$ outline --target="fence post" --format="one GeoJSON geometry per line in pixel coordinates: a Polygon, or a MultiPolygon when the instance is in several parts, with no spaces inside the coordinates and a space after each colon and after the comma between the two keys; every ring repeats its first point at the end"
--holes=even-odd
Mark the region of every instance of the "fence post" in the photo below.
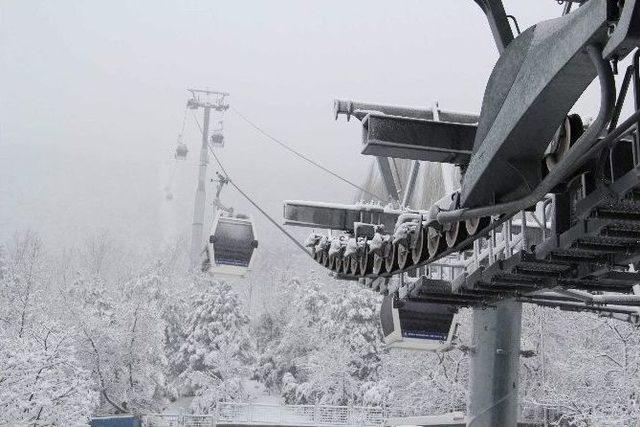
{"type": "Polygon", "coordinates": [[[217,426],[219,417],[221,402],[218,402],[218,403],[211,418],[211,422],[212,426],[213,427],[217,426]]]}

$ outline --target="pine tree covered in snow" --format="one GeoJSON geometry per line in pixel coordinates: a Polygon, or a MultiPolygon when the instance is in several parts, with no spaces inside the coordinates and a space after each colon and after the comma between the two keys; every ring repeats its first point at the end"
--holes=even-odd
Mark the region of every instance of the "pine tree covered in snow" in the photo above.
{"type": "Polygon", "coordinates": [[[244,395],[241,383],[241,376],[245,373],[246,367],[253,359],[253,343],[248,333],[248,320],[237,294],[233,292],[231,286],[224,282],[213,282],[201,278],[197,289],[191,297],[187,309],[187,315],[178,350],[171,358],[173,369],[178,372],[177,385],[178,393],[183,396],[195,396],[191,408],[196,412],[211,412],[219,401],[240,400],[244,395]]]}
{"type": "Polygon", "coordinates": [[[259,330],[267,329],[272,333],[273,341],[265,345],[254,376],[272,389],[281,391],[285,402],[296,404],[314,404],[319,403],[336,405],[361,404],[367,391],[379,380],[383,348],[378,322],[379,298],[373,293],[355,286],[342,288],[336,291],[325,290],[322,285],[312,280],[305,282],[295,279],[283,286],[287,305],[273,315],[263,317],[259,330]],[[267,328],[276,324],[283,324],[279,329],[267,328]]]}

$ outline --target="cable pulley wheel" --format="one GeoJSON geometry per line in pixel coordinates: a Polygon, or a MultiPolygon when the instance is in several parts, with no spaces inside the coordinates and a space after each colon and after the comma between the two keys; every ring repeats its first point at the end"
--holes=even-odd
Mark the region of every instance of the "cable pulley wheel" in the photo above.
{"type": "Polygon", "coordinates": [[[350,264],[349,273],[354,276],[357,276],[359,272],[360,268],[360,255],[359,257],[361,251],[358,252],[360,253],[350,256],[350,264]]]}
{"type": "Polygon", "coordinates": [[[427,228],[427,245],[428,249],[429,259],[433,259],[435,258],[446,249],[446,245],[445,240],[440,232],[431,227],[427,228]]]}
{"type": "Polygon", "coordinates": [[[374,253],[373,256],[373,261],[372,272],[375,276],[382,274],[385,263],[384,257],[380,254],[378,253],[374,253]]]}
{"type": "Polygon", "coordinates": [[[364,247],[360,254],[359,259],[359,265],[360,275],[364,276],[372,273],[373,269],[373,259],[374,255],[369,251],[368,244],[365,243],[364,247]]]}
{"type": "Polygon", "coordinates": [[[469,219],[465,221],[465,227],[466,231],[469,236],[474,236],[477,232],[482,230],[490,225],[491,219],[490,217],[483,217],[479,218],[469,219]]]}
{"type": "Polygon", "coordinates": [[[392,244],[394,243],[389,242],[386,249],[386,253],[384,258],[385,270],[387,273],[391,273],[395,272],[398,268],[398,262],[397,255],[398,251],[397,244],[392,244]]]}
{"type": "Polygon", "coordinates": [[[403,244],[398,243],[396,247],[398,269],[403,270],[413,264],[412,255],[412,251],[403,244]]]}
{"type": "Polygon", "coordinates": [[[545,156],[545,162],[547,170],[551,171],[561,159],[562,159],[577,140],[584,132],[584,125],[581,118],[578,114],[571,114],[566,117],[561,127],[559,128],[554,137],[556,144],[555,150],[545,156]]]}
{"type": "Polygon", "coordinates": [[[462,227],[462,223],[458,220],[457,222],[451,223],[449,229],[445,233],[446,243],[448,248],[453,248],[468,237],[466,227],[462,227]]]}
{"type": "Polygon", "coordinates": [[[422,262],[429,258],[429,254],[427,242],[428,240],[428,229],[420,225],[415,231],[413,239],[413,246],[411,251],[411,255],[413,264],[417,264],[422,262]]]}
{"type": "Polygon", "coordinates": [[[340,273],[342,272],[342,263],[343,259],[341,256],[337,255],[336,254],[333,258],[333,264],[331,269],[335,272],[340,273]]]}
{"type": "Polygon", "coordinates": [[[334,260],[332,256],[329,256],[328,252],[327,251],[326,257],[323,257],[323,263],[326,269],[332,270],[334,262],[334,260]]]}
{"type": "Polygon", "coordinates": [[[350,273],[350,269],[352,257],[351,255],[347,257],[344,257],[342,260],[342,273],[346,275],[347,275],[350,273]]]}

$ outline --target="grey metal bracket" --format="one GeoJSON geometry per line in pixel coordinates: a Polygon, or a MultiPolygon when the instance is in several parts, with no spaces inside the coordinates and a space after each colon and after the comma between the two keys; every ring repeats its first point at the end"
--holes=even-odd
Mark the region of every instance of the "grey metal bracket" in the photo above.
{"type": "Polygon", "coordinates": [[[514,37],[505,12],[502,0],[474,0],[481,8],[487,17],[493,36],[499,52],[501,54],[509,44],[513,41],[514,37]]]}
{"type": "Polygon", "coordinates": [[[388,196],[393,200],[399,202],[399,192],[394,179],[389,157],[380,157],[380,156],[376,158],[379,170],[388,196]]]}
{"type": "Polygon", "coordinates": [[[363,149],[362,154],[386,157],[399,158],[457,164],[468,164],[471,157],[477,127],[475,124],[450,122],[392,116],[376,113],[370,113],[362,120],[363,130],[362,137],[363,149]]]}
{"type": "Polygon", "coordinates": [[[336,230],[354,230],[354,224],[363,223],[384,225],[387,230],[393,230],[396,222],[402,211],[386,209],[380,206],[374,205],[350,205],[305,201],[284,201],[284,224],[302,227],[321,228],[336,230]]]}

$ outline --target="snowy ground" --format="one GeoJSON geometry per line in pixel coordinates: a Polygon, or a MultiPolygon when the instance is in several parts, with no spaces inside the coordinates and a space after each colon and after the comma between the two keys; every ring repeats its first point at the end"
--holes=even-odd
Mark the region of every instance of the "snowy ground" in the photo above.
{"type": "Polygon", "coordinates": [[[280,396],[276,394],[272,394],[268,393],[264,386],[258,382],[254,380],[243,380],[242,383],[245,390],[249,395],[248,402],[256,404],[281,405],[282,403],[280,396]]]}

